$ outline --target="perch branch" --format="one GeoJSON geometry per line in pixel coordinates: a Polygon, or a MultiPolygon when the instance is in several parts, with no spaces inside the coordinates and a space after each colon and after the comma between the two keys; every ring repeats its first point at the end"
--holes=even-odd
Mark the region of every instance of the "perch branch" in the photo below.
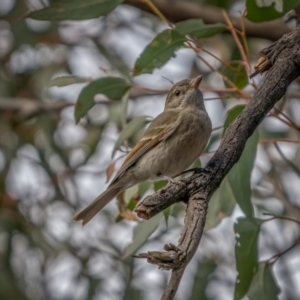
{"type": "Polygon", "coordinates": [[[139,217],[148,219],[175,202],[182,200],[187,202],[187,206],[183,231],[177,246],[170,244],[166,245],[164,253],[156,251],[140,254],[139,257],[146,258],[148,262],[157,264],[159,268],[172,270],[172,275],[161,299],[166,300],[173,299],[185,269],[192,258],[200,242],[204,226],[208,203],[212,195],[220,185],[225,176],[239,159],[248,139],[264,118],[285,93],[290,83],[300,75],[300,27],[298,26],[293,32],[284,36],[275,44],[263,50],[270,68],[263,83],[238,118],[229,126],[217,151],[204,169],[199,169],[195,174],[188,178],[171,184],[156,193],[147,197],[138,204],[135,210],[139,217]]]}

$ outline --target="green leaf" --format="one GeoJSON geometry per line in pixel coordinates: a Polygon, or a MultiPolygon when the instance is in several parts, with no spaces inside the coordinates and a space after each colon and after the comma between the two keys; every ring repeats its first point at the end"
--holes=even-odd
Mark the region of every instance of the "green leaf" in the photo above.
{"type": "Polygon", "coordinates": [[[298,166],[300,166],[300,145],[298,145],[295,156],[295,161],[298,166]]]}
{"type": "Polygon", "coordinates": [[[236,203],[235,198],[230,185],[227,176],[222,182],[220,187],[213,195],[210,201],[207,216],[207,220],[205,226],[205,231],[210,229],[216,227],[223,218],[228,216],[232,213],[234,206],[236,203]]]}
{"type": "Polygon", "coordinates": [[[235,120],[241,113],[245,107],[245,105],[237,105],[235,106],[229,110],[228,110],[226,118],[224,124],[224,128],[223,135],[227,129],[230,125],[230,124],[234,122],[235,120]]]}
{"type": "Polygon", "coordinates": [[[139,184],[138,187],[138,192],[140,197],[142,197],[151,187],[151,182],[147,180],[148,181],[145,181],[139,184]]]}
{"type": "Polygon", "coordinates": [[[204,260],[199,261],[196,275],[195,275],[191,296],[188,300],[204,300],[208,299],[205,292],[208,284],[212,275],[215,270],[217,265],[216,264],[213,260],[204,259],[204,260]]]}
{"type": "Polygon", "coordinates": [[[82,20],[96,18],[106,15],[124,1],[122,0],[64,0],[62,1],[58,1],[47,7],[36,11],[31,12],[27,17],[38,20],[51,20],[55,21],[64,20],[82,20]]]}
{"type": "MultiPolygon", "coordinates": [[[[236,266],[238,274],[238,277],[235,289],[234,299],[238,300],[244,297],[250,286],[252,280],[254,276],[258,270],[258,237],[262,221],[257,219],[243,218],[238,219],[238,223],[234,225],[234,230],[236,234],[236,241],[235,250],[236,266]]],[[[257,299],[263,299],[262,297],[257,299]]]]}
{"type": "Polygon", "coordinates": [[[172,207],[170,205],[169,207],[163,210],[164,219],[165,219],[166,226],[168,229],[168,220],[171,213],[171,211],[172,207]]]}
{"type": "Polygon", "coordinates": [[[247,0],[246,4],[247,12],[246,16],[250,21],[255,22],[261,22],[268,21],[279,18],[285,15],[289,11],[296,7],[300,4],[300,0],[284,0],[280,1],[276,0],[268,0],[270,1],[262,0],[247,0]]]}
{"type": "Polygon", "coordinates": [[[174,52],[181,47],[182,47],[186,39],[183,35],[176,31],[170,29],[166,29],[157,35],[152,41],[144,50],[136,62],[133,71],[134,75],[137,75],[145,73],[152,73],[153,69],[158,68],[164,65],[170,58],[174,56],[174,52]]]}
{"type": "MultiPolygon", "coordinates": [[[[226,178],[227,178],[232,191],[233,196],[236,201],[246,215],[246,216],[251,217],[253,214],[253,207],[251,201],[251,188],[250,183],[251,173],[253,166],[256,154],[256,150],[259,136],[257,131],[255,131],[252,136],[248,139],[241,157],[234,167],[230,171],[226,178]]],[[[243,110],[245,106],[243,105],[238,105],[229,110],[226,119],[224,123],[224,131],[228,128],[231,123],[238,117],[243,110]]]]}
{"type": "Polygon", "coordinates": [[[220,8],[223,8],[228,10],[230,9],[232,4],[235,3],[236,0],[201,0],[201,4],[203,5],[206,4],[204,5],[216,6],[220,8]]]}
{"type": "Polygon", "coordinates": [[[115,77],[104,77],[106,78],[101,78],[92,82],[85,87],[81,92],[78,98],[77,102],[75,106],[75,119],[77,124],[81,118],[85,116],[89,109],[91,109],[95,104],[94,97],[98,94],[102,94],[106,95],[109,99],[120,100],[123,96],[131,87],[124,79],[115,77]]]}
{"type": "Polygon", "coordinates": [[[140,116],[140,117],[135,118],[132,120],[127,124],[126,124],[124,128],[120,134],[118,139],[115,144],[112,154],[112,156],[113,156],[116,150],[120,148],[121,145],[135,133],[142,128],[148,123],[150,122],[148,117],[144,116],[140,116]]]}
{"type": "MultiPolygon", "coordinates": [[[[230,67],[225,67],[223,71],[223,74],[235,84],[239,89],[243,89],[248,83],[248,78],[247,73],[245,67],[242,63],[243,62],[232,62],[228,65],[230,65],[230,67]]],[[[232,87],[227,83],[224,79],[224,83],[226,87],[232,87]]]]}
{"type": "Polygon", "coordinates": [[[191,168],[201,168],[201,162],[200,158],[197,158],[192,165],[191,168]]]}
{"type": "Polygon", "coordinates": [[[84,83],[89,82],[90,80],[90,79],[82,77],[72,76],[60,76],[62,77],[58,77],[51,79],[47,85],[48,88],[54,86],[61,87],[73,84],[84,83]]]}
{"type": "Polygon", "coordinates": [[[258,267],[258,271],[254,277],[252,281],[251,285],[247,293],[247,295],[250,300],[263,299],[268,299],[273,300],[278,299],[278,295],[279,295],[281,291],[279,287],[273,274],[272,267],[274,266],[271,264],[265,263],[261,263],[258,267]]]}
{"type": "Polygon", "coordinates": [[[122,127],[126,125],[127,121],[127,113],[129,98],[130,91],[127,91],[123,96],[121,100],[120,113],[119,117],[121,122],[122,127]]]}
{"type": "Polygon", "coordinates": [[[191,19],[186,21],[180,22],[176,24],[175,29],[183,35],[191,35],[199,39],[208,37],[213,36],[226,30],[227,26],[223,24],[219,23],[208,25],[204,24],[202,20],[200,19],[191,19]]]}
{"type": "Polygon", "coordinates": [[[148,238],[157,228],[162,218],[162,213],[160,213],[149,220],[141,222],[134,228],[133,233],[133,240],[131,244],[129,244],[127,248],[126,248],[122,257],[122,259],[124,259],[131,255],[133,255],[140,247],[144,245],[148,238]]]}
{"type": "Polygon", "coordinates": [[[256,154],[256,150],[258,141],[258,133],[259,132],[255,131],[252,136],[248,139],[241,157],[239,160],[230,171],[227,177],[233,193],[235,198],[241,209],[242,209],[246,216],[252,217],[254,213],[253,210],[253,206],[251,202],[251,189],[250,182],[251,174],[256,154]]]}
{"type": "Polygon", "coordinates": [[[166,180],[163,180],[159,181],[155,181],[154,184],[154,190],[157,191],[161,189],[167,185],[168,183],[168,181],[166,180]]]}

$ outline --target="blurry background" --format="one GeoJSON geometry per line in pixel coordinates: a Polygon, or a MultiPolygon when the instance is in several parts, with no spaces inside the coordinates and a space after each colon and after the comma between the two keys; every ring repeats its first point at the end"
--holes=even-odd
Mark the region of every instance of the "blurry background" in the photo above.
{"type": "MultiPolygon", "coordinates": [[[[154,1],[162,13],[172,22],[201,17],[208,24],[215,23],[214,19],[222,21],[222,7],[240,24],[239,39],[244,50],[239,50],[236,39],[225,27],[206,37],[191,40],[194,49],[187,45],[176,51],[176,55],[161,67],[134,77],[131,71],[145,48],[168,24],[151,12],[148,6],[140,2],[126,1],[127,5],[114,0],[107,16],[91,15],[97,9],[92,7],[86,17],[82,7],[75,18],[88,20],[72,20],[72,5],[76,6],[81,1],[33,0],[0,0],[0,299],[159,299],[170,274],[133,257],[133,253],[151,250],[162,250],[166,242],[177,243],[184,218],[184,204],[179,204],[147,222],[136,222],[131,211],[140,198],[162,187],[165,183],[144,183],[127,191],[120,199],[119,210],[114,200],[85,227],[72,221],[73,214],[87,204],[105,188],[109,179],[122,162],[124,154],[135,144],[150,120],[163,110],[166,94],[173,82],[200,74],[204,75],[202,86],[207,110],[212,120],[214,132],[201,161],[204,166],[218,146],[225,127],[238,115],[262,80],[261,76],[248,81],[248,60],[253,66],[261,49],[295,27],[297,16],[287,12],[298,5],[298,1],[289,1],[290,7],[280,1],[247,1],[248,12],[258,16],[255,10],[264,11],[256,22],[281,18],[252,28],[250,21],[241,17],[245,9],[245,1],[167,1],[154,1]],[[74,116],[74,106],[84,88],[96,80],[107,77],[120,77],[132,88],[112,101],[100,89],[88,96],[98,103],[83,111],[77,105],[77,125],[74,116]],[[37,11],[47,6],[59,7],[60,3],[70,3],[65,9],[71,15],[40,15],[24,18],[29,11],[37,11]],[[224,82],[223,74],[233,83],[224,82]]],[[[236,283],[237,269],[249,274],[246,299],[300,299],[299,223],[300,219],[299,181],[300,172],[300,119],[299,82],[294,82],[286,95],[262,124],[244,155],[255,161],[253,170],[239,176],[246,180],[251,174],[251,194],[239,186],[241,194],[254,208],[256,217],[260,219],[251,229],[255,235],[246,236],[247,246],[235,249],[235,238],[245,238],[243,229],[236,221],[246,214],[236,202],[240,203],[226,179],[211,201],[206,230],[197,253],[187,269],[177,294],[177,299],[233,299],[236,283]]]]}

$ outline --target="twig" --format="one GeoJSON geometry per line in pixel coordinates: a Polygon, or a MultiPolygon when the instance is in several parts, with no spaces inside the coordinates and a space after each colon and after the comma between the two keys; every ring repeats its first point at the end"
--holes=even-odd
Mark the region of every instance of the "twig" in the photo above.
{"type": "Polygon", "coordinates": [[[173,25],[164,15],[156,6],[151,0],[143,0],[140,2],[145,2],[158,17],[163,21],[167,23],[170,28],[171,28],[175,27],[173,25]]]}
{"type": "Polygon", "coordinates": [[[259,142],[261,144],[275,143],[278,142],[293,143],[297,143],[296,144],[300,143],[300,140],[283,139],[282,139],[260,139],[259,142]]]}
{"type": "Polygon", "coordinates": [[[292,170],[300,177],[300,171],[296,165],[286,157],[276,142],[273,143],[276,149],[285,162],[289,165],[292,170]]]}
{"type": "Polygon", "coordinates": [[[240,34],[242,38],[247,59],[248,63],[250,61],[250,57],[248,45],[246,37],[245,22],[245,15],[247,11],[245,10],[247,9],[245,9],[242,14],[240,19],[241,21],[241,34],[240,34]]]}
{"type": "Polygon", "coordinates": [[[270,216],[272,216],[272,218],[264,220],[264,221],[268,221],[272,220],[277,219],[285,220],[297,223],[299,225],[300,225],[300,221],[292,219],[288,217],[282,216],[274,215],[270,213],[264,212],[263,215],[270,216]]]}
{"type": "Polygon", "coordinates": [[[280,257],[284,255],[291,250],[296,246],[300,244],[300,239],[297,239],[292,245],[282,252],[275,255],[269,259],[268,260],[267,262],[270,263],[275,263],[280,257]]]}
{"type": "Polygon", "coordinates": [[[276,113],[270,113],[269,116],[272,116],[276,118],[291,128],[296,129],[294,130],[300,131],[300,128],[295,124],[288,121],[287,121],[281,117],[281,116],[276,113]]]}
{"type": "Polygon", "coordinates": [[[237,35],[236,30],[233,25],[225,10],[222,11],[222,12],[228,26],[233,37],[241,55],[243,61],[246,67],[249,74],[251,73],[251,69],[248,61],[247,56],[245,53],[244,49],[237,35]]]}

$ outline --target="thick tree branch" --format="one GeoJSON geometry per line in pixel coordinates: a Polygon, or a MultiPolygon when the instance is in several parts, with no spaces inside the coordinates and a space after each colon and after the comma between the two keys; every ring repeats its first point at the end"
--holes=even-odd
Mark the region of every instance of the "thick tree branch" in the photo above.
{"type": "MultiPolygon", "coordinates": [[[[221,9],[213,6],[204,6],[195,2],[175,0],[151,0],[155,5],[163,14],[168,20],[174,23],[190,19],[202,19],[207,24],[223,23],[226,24],[221,9]]],[[[283,21],[282,19],[279,19],[267,22],[255,23],[245,19],[245,29],[247,37],[255,37],[267,39],[275,41],[281,38],[286,33],[290,32],[290,30],[283,21]]],[[[144,1],[134,0],[125,0],[124,4],[127,4],[138,8],[149,13],[154,13],[144,1]]],[[[236,29],[242,30],[240,18],[230,17],[236,29]]]]}
{"type": "Polygon", "coordinates": [[[147,197],[137,205],[135,210],[139,217],[148,219],[170,205],[180,200],[188,201],[184,225],[183,232],[177,246],[170,244],[165,246],[165,252],[151,252],[140,254],[140,257],[147,258],[148,262],[156,264],[163,269],[172,269],[172,275],[162,297],[163,300],[174,298],[184,270],[196,251],[202,236],[208,203],[212,195],[219,186],[226,175],[239,159],[242,153],[248,139],[267,114],[281,97],[285,94],[290,83],[300,75],[300,27],[298,26],[296,30],[285,36],[270,48],[264,49],[266,59],[272,66],[265,78],[264,82],[256,92],[251,100],[237,119],[227,130],[219,148],[209,162],[204,170],[200,170],[192,176],[177,183],[173,183],[154,194],[147,197]]]}

